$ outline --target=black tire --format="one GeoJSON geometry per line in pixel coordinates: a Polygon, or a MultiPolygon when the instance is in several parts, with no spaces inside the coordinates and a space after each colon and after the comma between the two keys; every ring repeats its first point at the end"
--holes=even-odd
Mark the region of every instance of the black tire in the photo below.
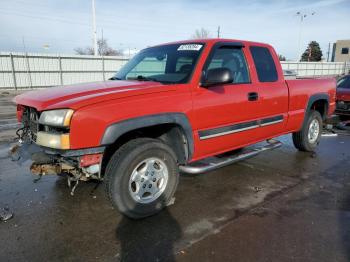
{"type": "Polygon", "coordinates": [[[294,146],[301,151],[309,152],[313,152],[316,148],[320,142],[322,131],[323,126],[323,122],[321,114],[317,111],[313,110],[310,110],[307,116],[307,118],[303,125],[301,130],[297,132],[293,133],[292,137],[293,139],[294,146]],[[319,123],[319,132],[317,138],[314,142],[311,142],[308,137],[309,129],[310,129],[310,125],[313,120],[317,120],[319,123]]]}
{"type": "Polygon", "coordinates": [[[105,176],[105,188],[109,199],[112,203],[114,207],[118,209],[121,213],[131,218],[138,219],[153,215],[157,213],[167,206],[172,199],[177,187],[179,179],[179,174],[176,159],[176,155],[170,147],[159,140],[147,138],[137,138],[125,144],[113,154],[107,166],[105,176]],[[138,164],[147,159],[153,157],[158,158],[162,160],[167,168],[168,172],[168,181],[162,194],[152,202],[148,203],[139,203],[133,198],[129,190],[129,180],[134,170],[138,164]]]}

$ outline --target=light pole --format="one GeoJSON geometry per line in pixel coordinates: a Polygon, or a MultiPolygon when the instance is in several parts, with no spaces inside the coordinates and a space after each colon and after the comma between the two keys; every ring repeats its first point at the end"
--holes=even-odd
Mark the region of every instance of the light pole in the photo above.
{"type": "Polygon", "coordinates": [[[97,56],[97,49],[98,51],[97,42],[97,36],[96,23],[96,19],[95,4],[95,0],[92,0],[92,10],[93,26],[93,41],[94,51],[94,55],[97,56]]]}
{"type": "MultiPolygon", "coordinates": [[[[299,11],[296,14],[296,16],[299,16],[300,18],[299,37],[298,35],[298,56],[300,57],[299,61],[301,58],[301,54],[302,56],[301,49],[301,45],[302,29],[304,19],[309,15],[307,13],[303,13],[299,11]]],[[[312,11],[311,16],[315,15],[315,12],[313,12],[312,11]]]]}

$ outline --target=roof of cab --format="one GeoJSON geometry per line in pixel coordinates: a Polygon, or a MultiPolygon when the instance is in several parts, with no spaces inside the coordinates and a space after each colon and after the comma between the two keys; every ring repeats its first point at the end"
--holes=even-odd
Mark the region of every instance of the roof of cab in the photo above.
{"type": "Polygon", "coordinates": [[[208,38],[204,39],[193,39],[178,41],[165,43],[157,45],[154,46],[159,46],[173,44],[178,44],[197,43],[207,43],[214,44],[218,42],[239,42],[243,44],[244,45],[252,45],[267,46],[271,46],[271,45],[264,43],[251,41],[234,39],[218,38],[208,38]]]}

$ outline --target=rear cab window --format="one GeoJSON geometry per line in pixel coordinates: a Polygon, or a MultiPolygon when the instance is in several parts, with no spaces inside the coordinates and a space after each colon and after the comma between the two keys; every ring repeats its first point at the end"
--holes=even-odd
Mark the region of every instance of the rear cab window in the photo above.
{"type": "Polygon", "coordinates": [[[268,48],[264,47],[256,46],[250,46],[250,51],[252,55],[255,66],[259,81],[262,82],[276,82],[278,79],[278,75],[274,60],[268,48]]]}

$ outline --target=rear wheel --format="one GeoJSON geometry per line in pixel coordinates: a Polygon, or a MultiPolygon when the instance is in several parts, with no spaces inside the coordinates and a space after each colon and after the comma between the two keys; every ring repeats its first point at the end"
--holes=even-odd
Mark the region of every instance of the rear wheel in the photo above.
{"type": "Polygon", "coordinates": [[[178,181],[178,169],[175,154],[171,148],[157,139],[140,138],[131,141],[122,146],[119,150],[114,153],[107,166],[105,178],[106,188],[107,193],[113,205],[122,213],[131,218],[143,218],[155,214],[165,207],[171,200],[177,187],[178,181]]]}
{"type": "Polygon", "coordinates": [[[295,147],[301,151],[311,152],[315,150],[315,149],[318,145],[319,144],[322,132],[323,124],[322,117],[321,115],[318,111],[312,110],[308,113],[307,119],[302,128],[300,131],[293,133],[293,142],[295,147]]]}

